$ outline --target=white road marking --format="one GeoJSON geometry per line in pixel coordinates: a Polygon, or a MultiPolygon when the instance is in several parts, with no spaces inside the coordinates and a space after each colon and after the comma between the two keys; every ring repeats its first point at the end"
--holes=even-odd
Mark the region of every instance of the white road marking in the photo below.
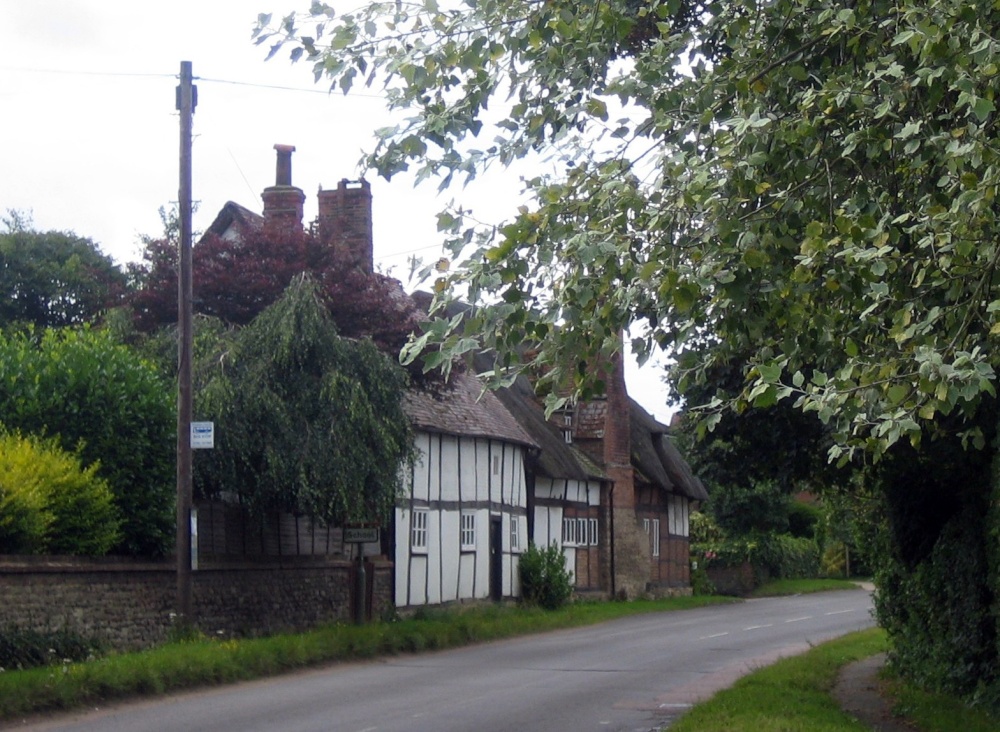
{"type": "Polygon", "coordinates": [[[693,706],[691,703],[664,703],[659,705],[659,709],[674,708],[689,708],[693,706]]]}
{"type": "Polygon", "coordinates": [[[827,616],[849,613],[854,611],[850,609],[838,611],[828,612],[824,614],[827,616]]]}
{"type": "Polygon", "coordinates": [[[774,625],[772,624],[765,624],[763,625],[757,625],[744,628],[744,631],[746,631],[763,628],[771,627],[774,625]]]}
{"type": "Polygon", "coordinates": [[[812,619],[812,616],[804,616],[802,617],[790,619],[785,620],[784,622],[789,623],[802,621],[812,619]]]}
{"type": "Polygon", "coordinates": [[[713,639],[716,638],[728,635],[728,632],[722,632],[716,634],[700,637],[699,640],[713,639]]]}

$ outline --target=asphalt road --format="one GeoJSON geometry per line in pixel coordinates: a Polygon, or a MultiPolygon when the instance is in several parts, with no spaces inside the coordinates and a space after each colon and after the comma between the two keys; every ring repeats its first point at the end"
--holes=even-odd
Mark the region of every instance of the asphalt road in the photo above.
{"type": "Polygon", "coordinates": [[[465,732],[627,730],[654,730],[668,724],[693,703],[732,683],[738,677],[781,656],[804,652],[814,643],[873,625],[870,594],[862,590],[754,600],[738,604],[627,618],[592,627],[550,633],[443,652],[398,657],[362,664],[341,664],[282,677],[63,716],[17,729],[56,730],[79,732],[270,731],[418,732],[423,730],[465,732]]]}

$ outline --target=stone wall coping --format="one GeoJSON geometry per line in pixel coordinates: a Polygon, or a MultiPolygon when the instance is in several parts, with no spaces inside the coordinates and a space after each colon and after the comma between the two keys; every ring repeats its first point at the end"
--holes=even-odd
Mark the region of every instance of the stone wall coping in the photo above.
{"type": "MultiPolygon", "coordinates": [[[[149,572],[174,573],[177,565],[173,560],[153,561],[143,561],[120,557],[95,557],[0,555],[0,574],[110,573],[149,572]]],[[[305,570],[325,567],[343,569],[351,566],[356,562],[341,557],[309,556],[292,557],[269,557],[249,560],[245,558],[203,558],[198,569],[193,573],[219,571],[292,570],[305,570]]],[[[366,563],[381,569],[393,566],[391,561],[382,556],[366,557],[366,563]]]]}

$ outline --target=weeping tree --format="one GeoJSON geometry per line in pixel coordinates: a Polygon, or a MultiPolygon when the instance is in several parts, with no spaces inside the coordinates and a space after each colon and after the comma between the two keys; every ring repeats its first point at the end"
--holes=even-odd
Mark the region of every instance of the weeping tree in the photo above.
{"type": "Polygon", "coordinates": [[[274,510],[298,511],[331,525],[347,522],[385,520],[390,515],[399,491],[402,468],[412,459],[413,437],[401,403],[406,380],[404,372],[369,341],[340,338],[311,278],[295,277],[282,297],[234,335],[232,350],[216,362],[215,373],[197,396],[198,415],[216,421],[216,448],[197,455],[195,470],[196,489],[203,495],[234,494],[258,516],[274,510]]]}

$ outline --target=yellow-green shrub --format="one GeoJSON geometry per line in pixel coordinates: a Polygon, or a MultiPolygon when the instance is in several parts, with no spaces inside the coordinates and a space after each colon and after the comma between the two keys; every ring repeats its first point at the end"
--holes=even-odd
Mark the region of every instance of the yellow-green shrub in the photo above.
{"type": "Polygon", "coordinates": [[[119,539],[119,522],[111,491],[106,481],[97,476],[98,464],[83,468],[78,457],[59,448],[55,442],[17,434],[0,434],[0,553],[101,555],[107,552],[119,539]]]}

